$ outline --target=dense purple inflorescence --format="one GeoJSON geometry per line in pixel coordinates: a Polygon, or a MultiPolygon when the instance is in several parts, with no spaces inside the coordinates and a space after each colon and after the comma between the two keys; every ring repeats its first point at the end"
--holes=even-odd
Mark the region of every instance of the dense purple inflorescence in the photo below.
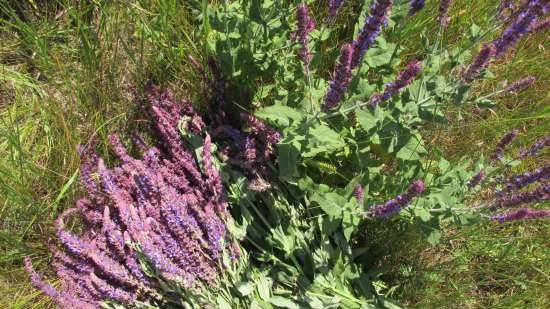
{"type": "Polygon", "coordinates": [[[424,8],[425,4],[425,1],[423,0],[410,0],[409,5],[409,15],[414,15],[424,8]]]}
{"type": "Polygon", "coordinates": [[[353,192],[354,197],[356,198],[359,203],[362,203],[364,199],[364,190],[362,186],[358,184],[358,185],[355,186],[353,192]]]}
{"type": "Polygon", "coordinates": [[[494,162],[502,160],[504,153],[505,149],[517,136],[519,132],[518,130],[514,129],[506,133],[501,139],[495,148],[495,149],[490,159],[494,162]]]}
{"type": "Polygon", "coordinates": [[[500,37],[493,41],[495,48],[495,56],[498,57],[502,56],[509,48],[515,45],[520,38],[529,33],[537,21],[538,18],[548,10],[548,0],[529,0],[519,9],[513,21],[503,33],[500,37]]]}
{"type": "Polygon", "coordinates": [[[82,161],[81,181],[89,196],[79,200],[76,207],[65,211],[55,222],[59,247],[52,247],[54,258],[53,264],[61,283],[61,293],[41,280],[28,259],[25,263],[33,284],[53,299],[60,308],[100,308],[100,301],[109,300],[130,306],[135,301],[155,300],[154,288],[158,283],[143,272],[138,259],[139,251],[145,256],[161,278],[177,282],[189,288],[198,280],[212,283],[216,280],[219,270],[218,262],[229,241],[225,222],[230,219],[220,176],[213,164],[210,136],[202,131],[204,124],[187,100],[177,104],[169,93],[150,87],[148,95],[157,136],[160,141],[160,146],[147,148],[141,139],[136,138],[138,148],[143,152],[140,160],[130,157],[117,135],[112,135],[109,139],[113,149],[121,163],[110,170],[91,148],[81,150],[82,161]],[[204,136],[201,165],[191,151],[187,149],[178,129],[179,121],[187,131],[204,136]],[[78,215],[84,221],[83,231],[77,234],[70,232],[65,226],[68,219],[78,215]]]}
{"type": "Polygon", "coordinates": [[[303,61],[305,69],[306,74],[309,74],[309,66],[312,56],[308,46],[309,42],[309,33],[315,29],[315,23],[309,14],[309,10],[306,4],[303,3],[298,5],[296,15],[298,22],[298,29],[294,35],[298,40],[301,46],[299,52],[299,58],[303,61]]]}
{"type": "Polygon", "coordinates": [[[550,147],[550,136],[547,136],[543,138],[539,140],[538,140],[534,143],[527,149],[522,150],[519,157],[524,158],[528,156],[534,156],[538,154],[540,150],[541,150],[546,147],[550,147]]]}
{"type": "Polygon", "coordinates": [[[414,197],[418,197],[425,190],[424,184],[421,180],[417,180],[412,182],[406,192],[387,202],[383,204],[372,206],[368,211],[368,216],[375,218],[387,218],[398,213],[410,203],[414,197]]]}
{"type": "Polygon", "coordinates": [[[393,0],[375,0],[370,9],[370,16],[366,18],[363,28],[362,28],[358,37],[352,44],[353,48],[352,69],[357,67],[361,62],[366,52],[374,43],[376,38],[381,32],[382,28],[387,22],[388,15],[393,3],[393,0]]]}
{"type": "Polygon", "coordinates": [[[548,17],[545,19],[537,22],[531,27],[530,31],[533,33],[541,31],[546,31],[544,30],[550,29],[550,17],[548,17]]]}
{"type": "Polygon", "coordinates": [[[516,81],[508,86],[504,89],[505,92],[514,93],[520,92],[521,91],[529,87],[535,83],[536,78],[532,76],[529,76],[522,79],[516,81]]]}
{"type": "Polygon", "coordinates": [[[502,195],[497,201],[497,207],[514,207],[525,204],[538,202],[543,201],[550,200],[550,183],[542,183],[537,187],[530,191],[515,191],[508,195],[502,195]]]}
{"type": "Polygon", "coordinates": [[[394,81],[386,85],[384,91],[381,93],[373,95],[370,100],[371,105],[375,106],[385,101],[390,99],[393,95],[398,93],[413,82],[415,78],[419,75],[422,69],[421,61],[413,60],[415,61],[410,62],[402,72],[400,72],[394,81]]]}
{"type": "Polygon", "coordinates": [[[501,223],[514,221],[526,219],[550,218],[550,210],[546,209],[541,210],[528,208],[522,208],[520,209],[514,210],[504,213],[496,215],[490,217],[491,220],[500,222],[501,223]]]}
{"type": "Polygon", "coordinates": [[[532,172],[526,172],[522,174],[510,177],[506,183],[503,191],[510,192],[508,191],[518,190],[531,184],[537,182],[541,181],[550,180],[550,166],[544,166],[546,167],[539,168],[532,172]]]}
{"type": "Polygon", "coordinates": [[[453,0],[440,0],[439,11],[439,13],[437,19],[441,26],[443,27],[447,27],[450,21],[450,17],[448,16],[448,12],[450,7],[452,4],[453,0]]]}
{"type": "Polygon", "coordinates": [[[330,82],[328,90],[325,96],[325,99],[322,108],[322,110],[326,112],[338,106],[343,96],[352,77],[351,72],[351,65],[353,54],[353,47],[349,44],[345,44],[342,48],[337,66],[335,67],[332,79],[330,82]]]}
{"type": "Polygon", "coordinates": [[[467,185],[469,188],[473,188],[480,184],[485,178],[486,177],[486,173],[484,169],[482,169],[477,173],[476,173],[468,183],[467,185]]]}

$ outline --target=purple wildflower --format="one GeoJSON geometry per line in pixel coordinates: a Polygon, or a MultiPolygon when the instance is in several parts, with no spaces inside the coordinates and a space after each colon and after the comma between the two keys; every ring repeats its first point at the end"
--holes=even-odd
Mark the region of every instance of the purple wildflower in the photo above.
{"type": "Polygon", "coordinates": [[[467,185],[470,189],[475,187],[479,184],[485,179],[486,175],[486,173],[484,169],[482,169],[477,173],[476,173],[468,183],[467,185]]]}
{"type": "Polygon", "coordinates": [[[518,190],[528,185],[539,181],[550,180],[550,166],[546,166],[535,170],[535,171],[531,172],[526,172],[522,174],[510,177],[508,181],[506,182],[505,186],[504,191],[518,190]]]}
{"type": "Polygon", "coordinates": [[[409,5],[409,15],[411,15],[411,16],[416,14],[421,10],[423,9],[425,5],[425,1],[423,0],[410,0],[409,5]]]}
{"type": "Polygon", "coordinates": [[[356,199],[360,204],[363,202],[364,198],[364,191],[363,187],[359,184],[354,187],[353,194],[356,199]]]}
{"type": "Polygon", "coordinates": [[[399,195],[395,198],[386,202],[386,203],[373,206],[369,209],[368,214],[370,217],[377,218],[387,218],[394,215],[398,213],[409,204],[413,198],[418,196],[425,190],[424,184],[421,180],[417,180],[412,182],[412,183],[406,191],[406,192],[401,195],[399,195]]]}
{"type": "Polygon", "coordinates": [[[329,7],[327,19],[329,22],[333,22],[337,15],[339,10],[345,2],[345,0],[329,0],[329,4],[328,5],[329,7]]]}
{"type": "Polygon", "coordinates": [[[381,32],[382,28],[387,22],[387,16],[392,7],[393,1],[391,0],[376,0],[372,5],[370,9],[370,16],[366,18],[363,28],[362,28],[358,37],[352,44],[353,48],[353,56],[351,66],[352,69],[357,67],[361,62],[366,52],[374,43],[376,38],[381,32]]]}
{"type": "Polygon", "coordinates": [[[447,27],[450,21],[450,16],[449,18],[448,13],[450,6],[451,6],[453,1],[451,0],[440,0],[439,11],[439,13],[437,19],[442,27],[447,27]]]}
{"type": "Polygon", "coordinates": [[[522,79],[516,81],[508,86],[503,90],[506,92],[513,93],[517,93],[529,87],[535,83],[536,78],[532,76],[529,76],[522,79]]]}
{"type": "Polygon", "coordinates": [[[495,148],[495,149],[490,159],[494,162],[502,160],[504,153],[506,147],[516,138],[519,133],[518,129],[513,129],[506,133],[501,139],[495,148]]]}
{"type": "Polygon", "coordinates": [[[538,140],[534,143],[527,149],[522,150],[520,154],[519,158],[524,158],[528,156],[533,156],[537,155],[540,150],[546,147],[550,146],[550,136],[547,136],[543,138],[539,140],[538,140]]]}
{"type": "Polygon", "coordinates": [[[338,106],[346,90],[348,85],[351,80],[351,67],[352,59],[354,51],[352,46],[350,44],[346,44],[342,47],[338,63],[334,70],[333,77],[329,85],[329,88],[326,94],[322,110],[326,112],[338,106]]]}
{"type": "Polygon", "coordinates": [[[548,4],[546,0],[531,0],[527,2],[527,7],[522,9],[522,10],[514,21],[503,33],[500,37],[493,41],[495,48],[495,56],[498,57],[502,56],[509,48],[516,44],[519,39],[525,35],[528,34],[538,17],[546,12],[548,4]]]}
{"type": "Polygon", "coordinates": [[[465,82],[470,83],[476,78],[478,77],[482,70],[488,66],[491,59],[495,52],[495,47],[491,44],[484,44],[482,48],[468,68],[462,73],[462,78],[465,82]]]}
{"type": "Polygon", "coordinates": [[[387,84],[383,92],[381,93],[375,94],[371,97],[370,102],[371,106],[375,106],[385,101],[390,99],[393,95],[398,93],[413,82],[413,81],[422,70],[421,62],[414,60],[408,64],[404,70],[398,74],[397,78],[392,82],[387,84]]]}
{"type": "Polygon", "coordinates": [[[301,46],[300,48],[299,55],[300,59],[303,61],[306,75],[309,75],[309,66],[312,56],[308,46],[309,42],[309,33],[315,29],[315,23],[309,14],[309,10],[306,4],[304,3],[298,5],[296,15],[298,22],[298,29],[295,35],[298,39],[301,46]]]}
{"type": "Polygon", "coordinates": [[[502,196],[497,202],[497,207],[515,207],[524,204],[548,200],[550,200],[550,184],[542,184],[538,186],[538,187],[531,191],[521,192],[517,192],[509,196],[502,196]]]}
{"type": "Polygon", "coordinates": [[[545,209],[541,210],[529,208],[524,208],[512,211],[511,211],[493,216],[489,220],[497,221],[501,223],[520,220],[524,219],[528,219],[549,218],[550,216],[550,209],[545,209]]]}

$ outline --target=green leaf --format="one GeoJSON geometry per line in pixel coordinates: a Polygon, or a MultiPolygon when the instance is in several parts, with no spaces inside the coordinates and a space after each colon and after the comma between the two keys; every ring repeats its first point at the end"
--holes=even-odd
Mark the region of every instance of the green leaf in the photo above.
{"type": "Polygon", "coordinates": [[[377,126],[380,120],[372,111],[368,110],[357,109],[356,112],[357,120],[358,122],[364,130],[368,132],[368,131],[377,126]]]}
{"type": "Polygon", "coordinates": [[[303,157],[313,157],[318,154],[323,153],[330,153],[336,150],[340,150],[346,146],[346,145],[338,133],[332,130],[332,129],[325,125],[318,124],[314,126],[310,127],[307,137],[307,143],[305,147],[305,150],[302,154],[303,157]]]}
{"type": "Polygon", "coordinates": [[[252,283],[248,282],[238,282],[235,286],[240,295],[241,296],[243,297],[249,295],[254,289],[254,287],[252,283]]]}
{"type": "Polygon", "coordinates": [[[295,109],[287,106],[277,105],[273,105],[261,109],[256,112],[255,115],[256,116],[280,127],[288,127],[299,122],[303,119],[303,113],[302,113],[295,109]]]}
{"type": "Polygon", "coordinates": [[[295,309],[299,309],[299,307],[296,303],[289,299],[281,296],[274,296],[269,299],[269,301],[270,303],[278,307],[283,308],[295,309]]]}
{"type": "Polygon", "coordinates": [[[413,135],[404,146],[400,148],[396,155],[396,157],[406,161],[415,161],[420,160],[423,155],[427,154],[426,150],[423,146],[420,137],[413,135]]]}
{"type": "Polygon", "coordinates": [[[441,231],[437,229],[434,229],[430,231],[427,237],[427,241],[433,246],[439,244],[441,237],[441,231]]]}
{"type": "Polygon", "coordinates": [[[220,294],[217,298],[217,300],[218,308],[223,309],[232,309],[232,308],[231,304],[222,296],[220,294]]]}
{"type": "Polygon", "coordinates": [[[342,218],[342,211],[343,207],[346,203],[346,199],[342,196],[334,192],[330,192],[322,195],[320,194],[314,194],[311,200],[318,203],[322,210],[331,218],[342,218]]]}
{"type": "Polygon", "coordinates": [[[286,143],[279,143],[277,146],[278,159],[279,175],[282,179],[289,179],[294,177],[298,175],[298,159],[300,154],[299,151],[294,144],[286,143]]]}

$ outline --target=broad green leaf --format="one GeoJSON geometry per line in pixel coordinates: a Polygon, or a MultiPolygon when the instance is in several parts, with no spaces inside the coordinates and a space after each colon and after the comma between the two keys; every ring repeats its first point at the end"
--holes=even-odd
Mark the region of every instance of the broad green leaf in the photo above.
{"type": "Polygon", "coordinates": [[[254,289],[254,287],[252,283],[248,282],[238,282],[235,286],[240,295],[241,296],[243,297],[249,295],[254,289]]]}
{"type": "Polygon", "coordinates": [[[279,175],[282,179],[288,179],[292,178],[298,174],[298,159],[300,154],[298,149],[292,144],[288,143],[278,143],[277,147],[279,175]]]}
{"type": "Polygon", "coordinates": [[[302,113],[295,109],[287,106],[277,105],[272,105],[259,110],[254,114],[258,117],[278,126],[283,128],[288,127],[299,122],[303,119],[303,113],[302,113]]]}
{"type": "Polygon", "coordinates": [[[323,153],[330,153],[336,150],[340,150],[346,146],[340,135],[327,126],[319,124],[314,126],[310,127],[307,137],[307,143],[305,147],[305,151],[302,153],[302,157],[312,157],[318,154],[323,153]]]}
{"type": "Polygon", "coordinates": [[[281,296],[274,296],[269,299],[269,301],[270,303],[278,307],[282,308],[295,309],[299,309],[299,307],[296,303],[289,299],[281,296]]]}
{"type": "Polygon", "coordinates": [[[377,126],[379,119],[374,113],[369,110],[365,110],[360,109],[356,110],[357,121],[365,131],[368,131],[377,126]]]}

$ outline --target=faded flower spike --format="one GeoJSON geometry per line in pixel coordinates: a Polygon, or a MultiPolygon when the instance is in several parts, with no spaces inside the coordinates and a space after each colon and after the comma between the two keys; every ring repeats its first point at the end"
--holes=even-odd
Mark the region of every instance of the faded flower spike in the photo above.
{"type": "Polygon", "coordinates": [[[353,192],[354,197],[356,198],[359,203],[362,203],[364,198],[364,191],[363,187],[359,184],[355,186],[353,192]]]}
{"type": "Polygon", "coordinates": [[[421,10],[423,9],[425,5],[425,1],[423,0],[411,0],[409,3],[409,15],[411,15],[411,16],[416,14],[421,10]]]}
{"type": "Polygon", "coordinates": [[[475,187],[479,184],[485,179],[486,175],[486,173],[484,169],[481,169],[477,174],[473,176],[471,180],[469,181],[467,185],[470,189],[475,187]]]}
{"type": "Polygon", "coordinates": [[[488,66],[491,59],[495,52],[495,47],[491,44],[484,44],[482,48],[478,54],[477,54],[472,63],[464,72],[462,75],[462,79],[467,83],[471,83],[475,78],[479,76],[482,70],[488,66]]]}
{"type": "Polygon", "coordinates": [[[442,27],[447,27],[450,21],[450,16],[449,18],[448,13],[450,6],[451,6],[453,1],[451,0],[441,0],[440,2],[439,9],[439,13],[437,19],[438,21],[442,27]]]}
{"type": "Polygon", "coordinates": [[[517,192],[509,196],[505,196],[501,198],[497,201],[497,207],[515,207],[524,204],[532,203],[542,201],[550,200],[550,184],[542,184],[538,186],[538,187],[531,191],[521,192],[517,192]]]}
{"type": "Polygon", "coordinates": [[[329,0],[329,4],[328,5],[329,7],[327,19],[328,22],[333,22],[337,15],[339,10],[343,5],[345,2],[345,0],[329,0]]]}
{"type": "Polygon", "coordinates": [[[370,48],[381,31],[383,26],[387,23],[387,17],[394,1],[390,0],[376,0],[372,5],[370,11],[370,16],[366,18],[364,25],[357,39],[353,41],[353,50],[352,69],[357,67],[361,62],[367,50],[370,48]]]}
{"type": "Polygon", "coordinates": [[[550,17],[547,17],[546,19],[537,22],[532,26],[530,31],[533,33],[541,31],[546,31],[544,30],[550,29],[550,17]]]}
{"type": "Polygon", "coordinates": [[[541,210],[529,208],[524,208],[512,211],[490,217],[490,220],[497,221],[501,223],[515,221],[524,219],[528,219],[549,218],[550,216],[550,209],[545,209],[541,210]]]}
{"type": "Polygon", "coordinates": [[[539,140],[534,143],[527,149],[522,150],[520,154],[520,158],[524,158],[528,156],[533,156],[537,155],[540,150],[546,147],[550,146],[550,135],[539,140]]]}
{"type": "Polygon", "coordinates": [[[326,94],[322,110],[326,112],[338,106],[343,96],[347,89],[348,84],[351,80],[351,65],[353,53],[353,48],[350,44],[346,44],[342,47],[341,51],[338,64],[335,68],[332,79],[330,82],[328,90],[326,94]]]}
{"type": "Polygon", "coordinates": [[[522,174],[514,176],[509,179],[505,185],[504,191],[518,190],[530,184],[540,181],[550,180],[550,166],[546,166],[538,169],[532,172],[526,172],[522,174]]]}
{"type": "Polygon", "coordinates": [[[504,153],[506,147],[516,138],[519,133],[518,129],[513,129],[505,134],[499,142],[495,148],[495,149],[490,159],[494,162],[502,160],[504,153]]]}
{"type": "Polygon", "coordinates": [[[397,78],[393,82],[389,83],[385,86],[384,92],[380,94],[374,94],[371,98],[370,103],[373,107],[383,102],[389,100],[393,95],[398,93],[413,82],[415,78],[419,75],[422,69],[421,61],[414,60],[408,64],[404,70],[398,74],[397,78]]]}
{"type": "Polygon", "coordinates": [[[530,76],[516,81],[505,88],[505,92],[513,93],[517,93],[529,87],[535,83],[536,78],[532,76],[530,76]]]}
{"type": "Polygon", "coordinates": [[[421,180],[417,180],[412,182],[412,183],[406,191],[406,192],[387,202],[383,204],[373,206],[367,211],[368,216],[375,218],[387,218],[396,214],[400,212],[404,208],[411,202],[413,198],[419,196],[425,190],[424,184],[421,180]]]}

